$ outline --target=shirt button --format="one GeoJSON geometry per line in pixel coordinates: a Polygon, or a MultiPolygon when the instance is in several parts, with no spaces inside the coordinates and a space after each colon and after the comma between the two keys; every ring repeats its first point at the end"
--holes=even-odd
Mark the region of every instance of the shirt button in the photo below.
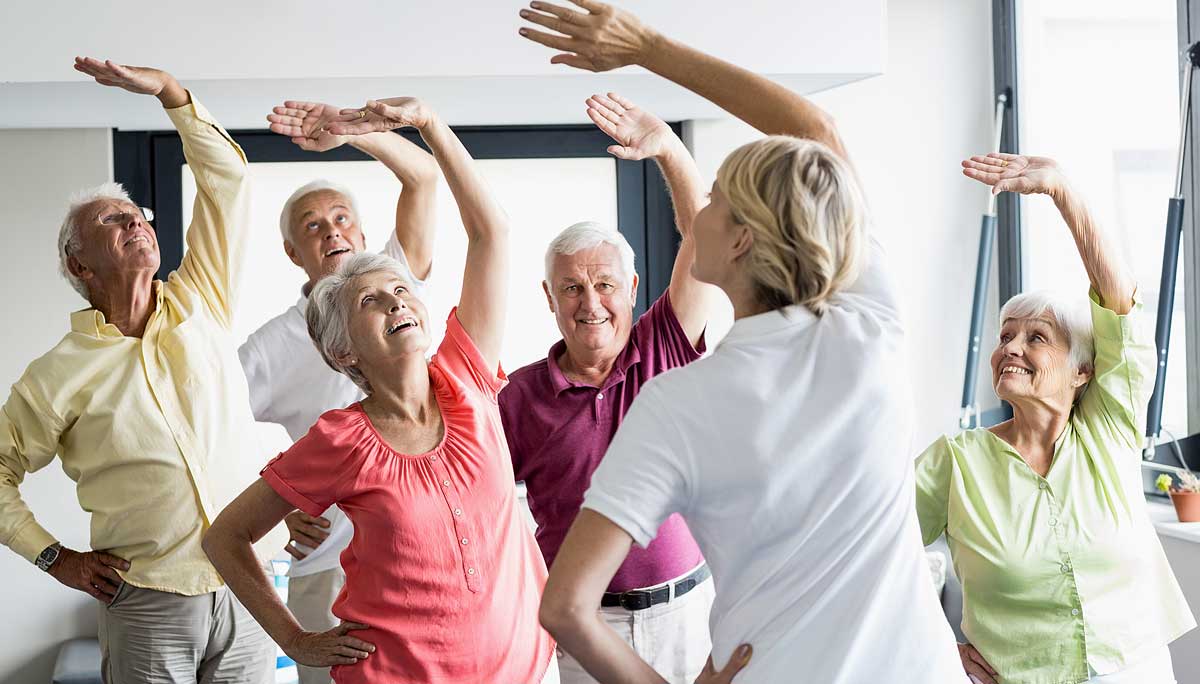
{"type": "Polygon", "coordinates": [[[468,543],[468,539],[466,538],[462,538],[461,540],[461,544],[463,545],[467,545],[468,543]]]}
{"type": "Polygon", "coordinates": [[[1073,617],[1074,616],[1078,616],[1080,612],[1079,609],[1072,609],[1071,613],[1073,617]]]}
{"type": "Polygon", "coordinates": [[[1064,562],[1061,566],[1061,571],[1064,575],[1069,573],[1071,569],[1069,564],[1065,563],[1064,562]]]}
{"type": "Polygon", "coordinates": [[[455,516],[461,516],[463,511],[459,508],[454,508],[453,512],[455,516]]]}
{"type": "Polygon", "coordinates": [[[446,487],[449,487],[450,485],[450,481],[448,480],[443,480],[442,484],[446,487]]]}
{"type": "Polygon", "coordinates": [[[433,463],[434,462],[438,461],[438,457],[435,455],[434,455],[430,457],[430,459],[433,463]]]}
{"type": "Polygon", "coordinates": [[[468,576],[469,575],[474,575],[475,573],[475,569],[472,567],[471,567],[467,569],[468,576]]]}
{"type": "Polygon", "coordinates": [[[1039,483],[1039,488],[1040,490],[1044,490],[1048,489],[1048,484],[1044,481],[1039,483]]]}
{"type": "Polygon", "coordinates": [[[597,394],[597,398],[598,400],[602,400],[604,399],[604,395],[602,392],[597,394]]]}
{"type": "Polygon", "coordinates": [[[1058,522],[1056,518],[1051,518],[1049,521],[1049,525],[1052,527],[1056,526],[1058,522]]]}

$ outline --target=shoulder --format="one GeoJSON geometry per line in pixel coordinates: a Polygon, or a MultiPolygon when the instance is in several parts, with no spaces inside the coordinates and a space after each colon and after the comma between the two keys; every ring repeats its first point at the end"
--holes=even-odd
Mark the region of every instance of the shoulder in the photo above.
{"type": "Polygon", "coordinates": [[[515,391],[521,393],[538,388],[540,383],[547,381],[549,374],[549,359],[546,357],[522,367],[508,374],[509,384],[501,393],[502,398],[506,393],[515,391]]]}
{"type": "Polygon", "coordinates": [[[364,436],[370,434],[366,417],[360,405],[356,403],[348,407],[327,411],[321,415],[304,436],[293,445],[292,450],[335,452],[345,453],[356,449],[363,441],[364,436]]]}

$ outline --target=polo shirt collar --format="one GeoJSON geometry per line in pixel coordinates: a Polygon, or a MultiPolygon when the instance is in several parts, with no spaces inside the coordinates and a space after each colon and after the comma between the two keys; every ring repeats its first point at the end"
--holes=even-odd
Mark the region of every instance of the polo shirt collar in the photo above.
{"type": "Polygon", "coordinates": [[[736,320],[720,344],[749,341],[787,329],[801,329],[806,328],[817,322],[818,318],[813,312],[803,305],[793,305],[736,320]]]}
{"type": "Polygon", "coordinates": [[[548,352],[547,361],[550,382],[556,396],[571,388],[585,388],[602,391],[624,380],[628,369],[641,361],[640,354],[631,334],[630,338],[614,363],[612,370],[601,387],[597,388],[593,386],[573,381],[566,377],[559,365],[557,360],[566,350],[565,340],[560,340],[553,345],[548,352]]]}
{"type": "MultiPolygon", "coordinates": [[[[120,338],[124,336],[117,327],[107,321],[105,316],[100,310],[92,308],[72,312],[70,316],[70,325],[73,332],[79,333],[101,338],[106,337],[120,338]]],[[[155,308],[151,316],[162,310],[163,300],[163,282],[155,279],[152,284],[155,297],[155,308]]]]}

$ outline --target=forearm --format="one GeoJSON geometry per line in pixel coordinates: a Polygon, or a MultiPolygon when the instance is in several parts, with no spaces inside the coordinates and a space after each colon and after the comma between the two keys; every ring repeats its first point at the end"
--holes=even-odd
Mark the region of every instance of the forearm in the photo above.
{"type": "Polygon", "coordinates": [[[611,628],[604,623],[594,609],[582,614],[563,618],[561,622],[550,621],[546,626],[562,648],[573,656],[594,679],[607,684],[658,684],[666,681],[651,667],[611,628]]]}
{"type": "Polygon", "coordinates": [[[759,74],[719,59],[659,34],[653,34],[642,57],[641,66],[704,97],[739,119],[768,135],[787,135],[820,141],[845,159],[846,153],[831,117],[809,100],[759,74]]]}
{"type": "Polygon", "coordinates": [[[428,124],[419,131],[430,148],[444,176],[458,206],[469,242],[487,242],[504,240],[507,236],[507,219],[499,204],[495,202],[473,160],[458,138],[449,127],[436,116],[432,116],[428,124]]]}
{"type": "Polygon", "coordinates": [[[655,158],[667,184],[673,205],[677,229],[682,236],[690,236],[693,222],[695,217],[706,202],[703,182],[696,164],[687,149],[679,139],[674,137],[674,142],[665,153],[655,158]]]}
{"type": "Polygon", "coordinates": [[[180,85],[176,79],[168,74],[162,89],[156,96],[160,101],[164,109],[172,109],[181,107],[191,102],[190,93],[180,85]]]}
{"type": "Polygon", "coordinates": [[[1123,261],[1109,238],[1096,222],[1083,198],[1067,184],[1050,194],[1062,217],[1070,230],[1092,286],[1100,297],[1103,306],[1121,315],[1128,313],[1132,307],[1135,284],[1123,261]]]}
{"type": "Polygon", "coordinates": [[[230,588],[255,619],[277,644],[284,645],[302,631],[301,625],[279,597],[263,570],[253,549],[251,540],[226,529],[221,525],[215,524],[204,536],[203,548],[212,563],[230,588]]]}
{"type": "Polygon", "coordinates": [[[426,152],[397,133],[389,132],[376,132],[354,136],[345,136],[346,142],[377,160],[394,173],[406,189],[410,186],[437,185],[437,165],[435,160],[426,152]]]}

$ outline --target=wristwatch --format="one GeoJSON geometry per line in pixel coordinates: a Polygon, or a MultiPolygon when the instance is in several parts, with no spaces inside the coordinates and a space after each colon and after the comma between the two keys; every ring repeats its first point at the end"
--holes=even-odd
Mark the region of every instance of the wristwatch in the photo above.
{"type": "Polygon", "coordinates": [[[62,549],[62,545],[56,542],[43,550],[36,559],[35,563],[37,567],[44,571],[48,571],[58,558],[62,549]]]}

